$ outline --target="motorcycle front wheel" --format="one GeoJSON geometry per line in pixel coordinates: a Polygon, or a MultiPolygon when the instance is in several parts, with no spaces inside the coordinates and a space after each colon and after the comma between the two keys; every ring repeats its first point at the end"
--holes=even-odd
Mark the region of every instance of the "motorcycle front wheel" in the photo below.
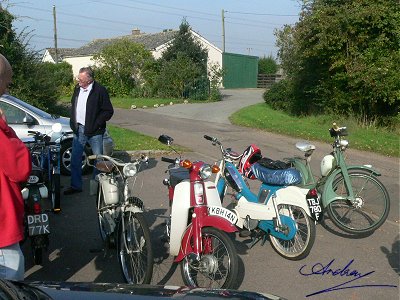
{"type": "Polygon", "coordinates": [[[192,286],[208,288],[227,288],[225,289],[234,288],[235,280],[238,270],[238,258],[232,241],[226,233],[212,227],[204,227],[202,230],[202,246],[203,248],[199,260],[186,256],[181,263],[181,271],[184,283],[188,286],[192,286]]]}
{"type": "MultiPolygon", "coordinates": [[[[105,207],[105,203],[104,196],[100,183],[97,192],[96,201],[97,209],[98,221],[99,231],[101,238],[103,242],[106,241],[107,237],[105,220],[103,208],[105,207]]],[[[110,246],[112,246],[112,242],[110,239],[110,246]]]]}
{"type": "Polygon", "coordinates": [[[149,284],[151,280],[153,271],[153,255],[149,228],[142,213],[134,213],[129,211],[125,211],[122,216],[118,226],[118,236],[117,249],[118,257],[122,273],[126,282],[130,284],[149,284]]]}
{"type": "MultiPolygon", "coordinates": [[[[361,234],[368,234],[373,232],[383,224],[387,218],[390,207],[390,201],[388,192],[382,183],[374,176],[368,173],[359,170],[349,171],[349,175],[355,199],[354,203],[348,200],[336,200],[330,203],[327,207],[327,212],[331,220],[337,227],[346,232],[354,235],[361,234]]],[[[348,193],[343,176],[339,175],[333,182],[333,189],[336,194],[347,197],[348,193]]]]}
{"type": "Polygon", "coordinates": [[[278,210],[279,214],[291,217],[295,221],[296,225],[296,233],[294,237],[290,240],[283,240],[278,238],[271,235],[270,236],[271,245],[278,254],[287,259],[292,260],[300,260],[308,256],[310,252],[315,240],[316,232],[315,223],[311,219],[306,213],[303,208],[291,205],[283,204],[278,205],[278,210]]]}

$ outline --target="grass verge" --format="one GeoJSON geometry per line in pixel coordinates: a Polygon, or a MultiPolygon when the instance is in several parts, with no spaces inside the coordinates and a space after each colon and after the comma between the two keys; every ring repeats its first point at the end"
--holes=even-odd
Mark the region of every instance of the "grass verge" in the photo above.
{"type": "Polygon", "coordinates": [[[237,125],[256,128],[285,135],[297,137],[308,140],[317,140],[331,143],[332,139],[329,134],[328,129],[331,128],[333,122],[335,122],[340,126],[347,126],[349,134],[348,138],[351,148],[379,153],[384,155],[398,157],[400,156],[399,145],[399,134],[396,132],[389,132],[384,130],[371,127],[360,127],[355,120],[349,120],[337,118],[330,116],[294,117],[288,115],[282,112],[273,110],[263,103],[261,103],[244,108],[235,113],[229,118],[232,123],[237,125]]]}

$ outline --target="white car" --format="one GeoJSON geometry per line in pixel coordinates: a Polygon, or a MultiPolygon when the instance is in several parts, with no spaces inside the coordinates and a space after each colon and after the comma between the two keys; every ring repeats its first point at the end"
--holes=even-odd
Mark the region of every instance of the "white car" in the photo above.
{"type": "MultiPolygon", "coordinates": [[[[52,125],[55,123],[61,123],[62,127],[62,132],[71,132],[69,118],[49,114],[13,96],[4,94],[0,98],[0,107],[3,111],[7,119],[9,126],[12,127],[20,139],[24,139],[29,138],[28,131],[38,131],[46,134],[52,131],[52,125]]],[[[65,175],[70,175],[70,168],[72,148],[72,141],[73,135],[71,133],[64,137],[61,143],[61,173],[65,175]]],[[[107,155],[111,155],[114,148],[114,142],[106,129],[103,141],[103,153],[107,155]]],[[[83,171],[85,172],[90,168],[86,164],[86,156],[91,154],[91,150],[89,145],[86,146],[83,161],[83,171]]]]}

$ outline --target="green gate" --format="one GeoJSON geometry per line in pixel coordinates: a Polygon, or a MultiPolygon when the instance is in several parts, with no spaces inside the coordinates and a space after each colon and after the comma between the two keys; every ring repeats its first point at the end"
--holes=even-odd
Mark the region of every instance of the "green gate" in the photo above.
{"type": "Polygon", "coordinates": [[[223,79],[223,86],[226,88],[257,88],[258,61],[258,57],[246,55],[229,53],[222,53],[222,60],[223,68],[225,73],[223,79]]]}

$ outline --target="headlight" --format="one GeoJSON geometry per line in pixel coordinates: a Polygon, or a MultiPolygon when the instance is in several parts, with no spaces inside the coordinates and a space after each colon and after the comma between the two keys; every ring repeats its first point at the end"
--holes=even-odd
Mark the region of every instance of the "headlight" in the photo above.
{"type": "Polygon", "coordinates": [[[132,163],[130,163],[126,164],[123,168],[123,172],[124,176],[128,177],[132,177],[132,176],[136,175],[137,171],[137,169],[136,165],[132,163]]]}
{"type": "Polygon", "coordinates": [[[208,178],[212,175],[212,170],[210,165],[206,164],[205,164],[200,168],[199,173],[202,179],[204,180],[208,178]]]}

